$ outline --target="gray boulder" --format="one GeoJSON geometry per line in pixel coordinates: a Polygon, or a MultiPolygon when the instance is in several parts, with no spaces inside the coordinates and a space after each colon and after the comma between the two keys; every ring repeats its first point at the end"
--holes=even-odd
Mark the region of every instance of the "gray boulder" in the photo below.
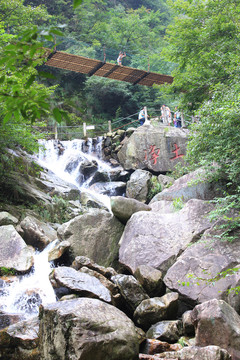
{"type": "Polygon", "coordinates": [[[135,270],[134,275],[150,297],[158,297],[163,295],[165,291],[165,286],[163,282],[163,279],[162,272],[148,265],[141,265],[135,270]]]}
{"type": "Polygon", "coordinates": [[[75,300],[64,301],[47,305],[41,307],[40,312],[40,334],[39,332],[41,359],[46,360],[69,360],[73,359],[84,360],[138,360],[138,337],[133,323],[123,312],[112,306],[96,299],[79,298],[75,300]]]}
{"type": "Polygon", "coordinates": [[[119,274],[114,276],[111,279],[118,287],[123,298],[129,311],[133,313],[134,311],[141,302],[146,299],[149,299],[149,297],[140,284],[132,275],[130,275],[119,274]]]}
{"type": "Polygon", "coordinates": [[[111,266],[118,256],[119,243],[124,227],[116,218],[109,213],[103,210],[94,209],[91,213],[84,214],[76,217],[58,228],[58,237],[62,240],[68,240],[71,245],[70,251],[73,259],[77,256],[87,256],[100,265],[105,266],[111,266]]]}
{"type": "Polygon", "coordinates": [[[173,213],[176,212],[176,209],[174,208],[173,201],[159,200],[161,201],[158,201],[150,202],[149,205],[153,211],[157,212],[159,214],[173,213]]]}
{"type": "Polygon", "coordinates": [[[178,306],[178,299],[179,297],[177,293],[168,293],[161,297],[152,298],[145,300],[144,299],[136,309],[133,316],[136,324],[145,329],[148,329],[152,325],[162,320],[169,320],[173,319],[177,316],[178,306]]]}
{"type": "Polygon", "coordinates": [[[82,256],[77,256],[73,262],[72,265],[73,268],[77,270],[81,269],[83,267],[87,267],[90,269],[99,273],[108,279],[111,279],[111,277],[117,275],[117,272],[111,267],[107,267],[101,266],[95,263],[90,259],[88,257],[82,256]]]}
{"type": "Polygon", "coordinates": [[[222,300],[214,299],[196,306],[193,310],[191,315],[196,329],[196,346],[202,346],[215,345],[227,350],[234,360],[240,360],[240,317],[236,311],[228,304],[222,300]]]}
{"type": "Polygon", "coordinates": [[[174,181],[173,185],[154,196],[150,203],[157,201],[164,200],[172,201],[175,199],[180,198],[185,202],[191,199],[211,200],[217,196],[223,194],[224,184],[220,184],[220,182],[212,182],[210,176],[205,173],[207,172],[203,169],[197,169],[195,171],[185,175],[174,181]]]}
{"type": "Polygon", "coordinates": [[[126,191],[126,195],[128,198],[132,198],[144,203],[146,202],[150,187],[150,182],[152,175],[149,171],[139,169],[132,173],[128,182],[127,183],[126,191]]]}
{"type": "Polygon", "coordinates": [[[167,172],[173,170],[175,165],[179,162],[183,162],[183,157],[186,153],[187,131],[180,129],[171,127],[167,127],[160,125],[158,128],[151,125],[144,125],[137,128],[127,141],[125,141],[121,149],[118,153],[118,157],[121,164],[126,170],[135,169],[147,169],[156,172],[167,172]]]}
{"type": "Polygon", "coordinates": [[[178,291],[181,296],[187,302],[191,304],[201,303],[216,298],[226,300],[238,313],[240,310],[240,300],[238,295],[233,291],[228,290],[240,285],[240,273],[236,272],[220,278],[219,273],[224,272],[228,269],[235,268],[240,266],[240,254],[239,243],[237,239],[231,242],[218,240],[219,231],[213,226],[205,232],[200,241],[187,248],[177,260],[169,269],[164,277],[164,281],[167,287],[174,291],[178,291]],[[217,280],[209,281],[207,279],[212,279],[217,276],[217,280]],[[191,274],[192,278],[188,279],[187,274],[191,274]],[[182,286],[188,282],[191,286],[182,286]]]}
{"type": "Polygon", "coordinates": [[[94,184],[90,186],[90,190],[100,194],[102,194],[110,196],[120,196],[124,194],[126,189],[126,185],[125,182],[119,181],[116,181],[112,182],[99,182],[94,184]]]}
{"type": "Polygon", "coordinates": [[[78,294],[81,296],[85,296],[99,299],[107,302],[111,302],[111,295],[108,289],[95,277],[85,273],[77,271],[69,267],[63,266],[56,268],[53,272],[52,277],[59,286],[65,287],[69,289],[73,292],[78,294]]]}
{"type": "MultiPolygon", "coordinates": [[[[225,350],[217,346],[210,346],[202,347],[194,346],[190,346],[174,352],[165,352],[161,354],[159,354],[153,357],[152,360],[164,359],[165,360],[169,359],[176,360],[188,360],[192,359],[197,360],[233,360],[229,353],[225,350]]],[[[140,357],[141,360],[145,359],[140,357]]]]}
{"type": "Polygon", "coordinates": [[[64,241],[56,243],[54,247],[49,251],[48,256],[48,261],[51,261],[59,259],[70,247],[70,243],[67,241],[64,241]]]}
{"type": "Polygon", "coordinates": [[[56,230],[52,228],[50,224],[41,221],[32,216],[27,216],[20,222],[20,226],[22,230],[21,234],[23,238],[27,244],[39,249],[40,250],[44,249],[50,242],[56,239],[57,239],[57,234],[56,230]]]}
{"type": "Polygon", "coordinates": [[[182,334],[182,324],[180,320],[165,320],[152,325],[146,334],[147,338],[154,339],[156,339],[170,343],[175,343],[178,341],[182,334]]]}
{"type": "Polygon", "coordinates": [[[162,214],[153,211],[147,212],[140,212],[133,214],[126,226],[121,239],[119,254],[119,261],[130,269],[133,273],[139,265],[149,265],[160,270],[164,273],[173,265],[177,258],[190,244],[195,242],[206,229],[210,228],[211,225],[209,220],[206,216],[212,207],[209,203],[199,200],[193,199],[188,202],[181,211],[172,213],[162,214]]]}
{"type": "Polygon", "coordinates": [[[15,270],[19,272],[24,272],[29,271],[33,264],[33,260],[34,250],[32,247],[29,247],[15,229],[13,225],[6,225],[0,227],[0,267],[2,267],[15,270]]]}
{"type": "Polygon", "coordinates": [[[30,360],[39,360],[38,339],[39,322],[38,317],[34,317],[34,318],[19,322],[8,327],[4,329],[0,330],[0,358],[3,360],[15,360],[19,359],[30,360]]]}
{"type": "Polygon", "coordinates": [[[0,226],[5,225],[17,225],[18,223],[18,219],[14,216],[13,216],[9,213],[5,211],[1,211],[3,212],[0,212],[0,226]]]}
{"type": "Polygon", "coordinates": [[[115,197],[111,197],[111,209],[113,213],[121,222],[125,224],[129,220],[133,213],[135,213],[139,211],[150,211],[151,207],[139,201],[121,196],[113,196],[115,197]]]}

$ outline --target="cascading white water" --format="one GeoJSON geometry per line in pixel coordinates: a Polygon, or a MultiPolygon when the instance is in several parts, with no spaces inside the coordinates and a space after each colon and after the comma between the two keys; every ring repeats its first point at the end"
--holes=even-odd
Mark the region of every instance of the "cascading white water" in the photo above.
{"type": "Polygon", "coordinates": [[[48,261],[48,253],[53,248],[57,241],[57,240],[48,245],[41,253],[36,253],[34,256],[34,266],[31,272],[27,275],[17,277],[11,282],[3,287],[3,293],[0,299],[0,310],[9,314],[18,314],[25,318],[38,314],[39,304],[45,304],[56,301],[56,297],[49,279],[49,275],[52,269],[52,265],[48,261]]]}
{"type": "Polygon", "coordinates": [[[40,142],[42,149],[40,149],[38,158],[39,163],[53,172],[60,178],[76,186],[81,190],[82,189],[91,194],[111,212],[110,199],[108,196],[102,194],[96,193],[89,189],[89,184],[93,177],[89,177],[81,186],[78,181],[78,177],[80,172],[79,169],[82,163],[87,160],[90,161],[97,161],[98,169],[108,174],[110,182],[110,176],[111,166],[101,160],[101,140],[97,145],[97,151],[93,151],[92,139],[88,139],[88,153],[82,151],[85,140],[76,139],[71,141],[62,141],[59,143],[54,140],[44,140],[40,142]],[[69,163],[77,164],[71,169],[66,169],[69,163]],[[62,145],[64,149],[60,149],[62,145]]]}
{"type": "MultiPolygon", "coordinates": [[[[6,283],[1,290],[0,303],[0,312],[10,314],[19,315],[23,318],[27,318],[32,316],[38,314],[40,304],[46,304],[56,301],[56,296],[49,280],[49,275],[53,267],[48,261],[48,253],[53,248],[57,240],[48,245],[41,253],[37,252],[34,257],[34,266],[31,272],[27,275],[16,277],[11,283],[6,283]]],[[[99,169],[109,174],[111,167],[100,159],[100,157],[92,154],[93,149],[91,141],[88,142],[89,153],[82,152],[83,140],[63,141],[59,144],[64,147],[64,151],[57,146],[59,143],[53,140],[42,141],[42,145],[44,149],[40,149],[38,160],[40,164],[53,172],[61,179],[75,185],[80,189],[83,188],[92,194],[92,191],[88,189],[88,185],[91,180],[91,178],[80,186],[76,179],[79,174],[79,168],[83,161],[97,161],[99,169]],[[76,162],[76,166],[70,171],[66,171],[66,166],[72,162],[76,162]]],[[[111,211],[110,208],[110,199],[108,196],[94,193],[94,196],[111,211]]],[[[101,149],[101,142],[97,146],[101,149]]]]}

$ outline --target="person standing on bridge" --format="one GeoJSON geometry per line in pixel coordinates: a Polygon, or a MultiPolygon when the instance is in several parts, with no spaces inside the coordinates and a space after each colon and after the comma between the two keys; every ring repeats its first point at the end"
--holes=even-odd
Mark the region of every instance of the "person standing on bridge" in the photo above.
{"type": "Polygon", "coordinates": [[[118,59],[117,57],[117,62],[119,66],[122,66],[122,61],[123,57],[126,57],[126,53],[124,51],[124,53],[120,51],[119,54],[118,59]]]}

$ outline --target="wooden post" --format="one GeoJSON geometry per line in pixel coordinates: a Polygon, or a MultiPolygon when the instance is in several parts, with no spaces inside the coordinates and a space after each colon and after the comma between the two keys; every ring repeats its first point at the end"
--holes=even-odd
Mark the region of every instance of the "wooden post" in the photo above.
{"type": "Polygon", "coordinates": [[[183,112],[181,112],[181,125],[182,127],[186,127],[185,124],[183,112]]]}
{"type": "Polygon", "coordinates": [[[83,135],[85,138],[87,134],[86,131],[86,124],[84,121],[83,126],[83,135]]]}
{"type": "Polygon", "coordinates": [[[57,122],[55,122],[54,126],[55,140],[59,139],[58,138],[57,124],[57,122]]]}
{"type": "Polygon", "coordinates": [[[109,119],[108,124],[108,132],[111,133],[112,133],[111,119],[110,121],[109,119]]]}

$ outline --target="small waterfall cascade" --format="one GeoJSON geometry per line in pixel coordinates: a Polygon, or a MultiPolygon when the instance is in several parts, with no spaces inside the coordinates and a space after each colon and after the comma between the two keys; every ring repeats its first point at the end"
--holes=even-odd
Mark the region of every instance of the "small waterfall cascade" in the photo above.
{"type": "Polygon", "coordinates": [[[48,253],[55,245],[58,240],[53,241],[41,252],[34,253],[34,265],[32,270],[29,274],[14,278],[10,283],[6,283],[2,289],[2,294],[0,298],[0,311],[9,314],[19,315],[24,319],[32,316],[38,314],[39,306],[41,304],[47,304],[56,301],[56,297],[49,279],[49,275],[53,267],[51,263],[48,262],[48,253]]]}
{"type": "MultiPolygon", "coordinates": [[[[109,175],[112,167],[101,160],[101,139],[98,143],[94,144],[91,138],[87,141],[81,140],[64,141],[60,142],[55,140],[41,141],[41,147],[37,158],[38,163],[52,172],[65,182],[75,185],[79,190],[83,190],[91,194],[111,212],[110,205],[110,198],[106,195],[96,193],[88,187],[93,176],[91,176],[85,181],[79,182],[80,167],[84,162],[97,163],[97,169],[109,175]]],[[[34,265],[32,270],[28,275],[16,276],[5,281],[1,288],[0,305],[0,314],[17,315],[22,319],[26,319],[38,314],[40,304],[46,304],[56,301],[56,296],[49,279],[49,275],[54,265],[48,262],[48,256],[49,252],[56,244],[58,240],[54,240],[41,252],[37,252],[34,256],[34,265]]],[[[0,329],[1,327],[1,319],[0,321],[0,329]]]]}
{"type": "Polygon", "coordinates": [[[79,190],[83,190],[98,199],[99,202],[104,204],[109,210],[111,213],[110,206],[110,197],[95,192],[88,188],[93,176],[91,176],[83,182],[79,181],[79,179],[81,172],[81,165],[87,162],[96,162],[98,170],[107,173],[110,182],[110,173],[112,169],[110,165],[105,162],[101,159],[101,150],[102,146],[100,137],[97,143],[93,144],[93,139],[83,140],[77,139],[69,141],[44,140],[40,142],[41,148],[39,152],[38,159],[39,163],[54,173],[63,180],[76,186],[79,190]]]}

